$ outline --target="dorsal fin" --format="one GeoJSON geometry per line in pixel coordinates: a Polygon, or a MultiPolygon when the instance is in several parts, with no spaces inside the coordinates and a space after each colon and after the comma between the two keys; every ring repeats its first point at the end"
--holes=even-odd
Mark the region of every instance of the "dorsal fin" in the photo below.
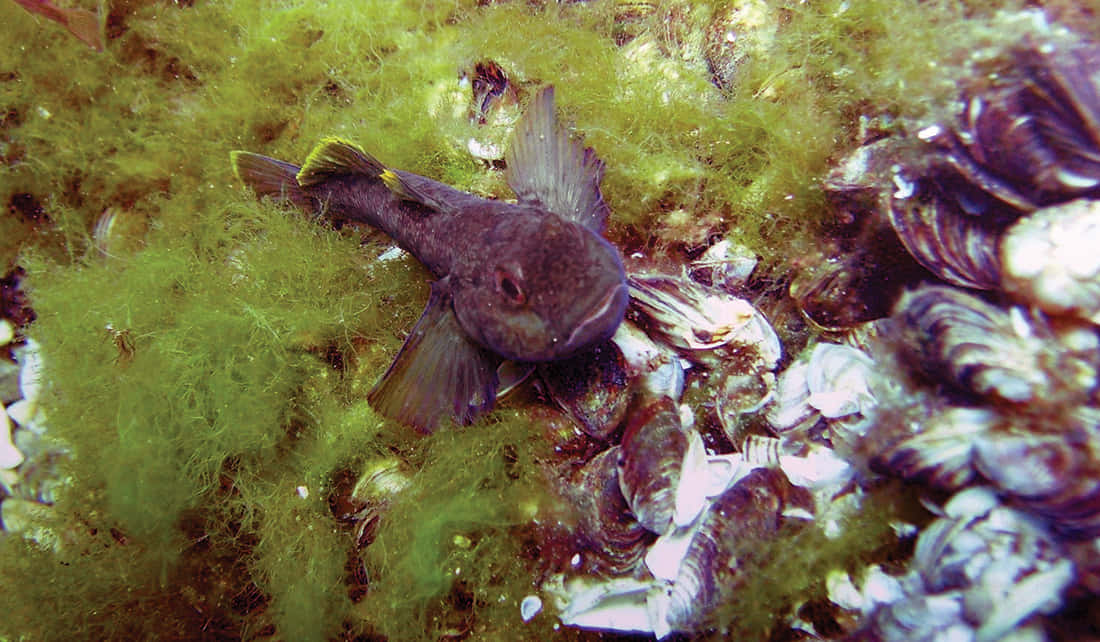
{"type": "Polygon", "coordinates": [[[309,154],[297,175],[297,182],[302,188],[315,185],[337,176],[360,174],[378,179],[387,169],[382,163],[353,143],[334,137],[326,137],[309,154]]]}
{"type": "Polygon", "coordinates": [[[584,148],[580,142],[572,140],[567,132],[559,125],[555,111],[553,86],[547,86],[537,93],[514,130],[505,158],[506,166],[506,179],[521,203],[536,205],[602,234],[606,224],[609,209],[603,200],[599,186],[603,175],[604,165],[591,148],[584,148]]]}
{"type": "Polygon", "coordinates": [[[320,184],[335,177],[360,175],[381,181],[393,194],[402,199],[417,202],[438,211],[447,211],[453,207],[452,201],[459,195],[466,196],[449,187],[418,175],[389,168],[355,144],[335,137],[330,137],[322,140],[309,155],[297,175],[297,183],[304,188],[320,184]]]}

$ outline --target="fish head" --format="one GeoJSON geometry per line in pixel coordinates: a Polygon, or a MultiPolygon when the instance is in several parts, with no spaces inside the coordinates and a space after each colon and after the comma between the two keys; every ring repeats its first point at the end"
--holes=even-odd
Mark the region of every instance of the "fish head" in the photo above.
{"type": "Polygon", "coordinates": [[[509,216],[487,234],[486,243],[491,249],[456,289],[454,301],[458,320],[470,337],[481,345],[507,359],[524,362],[542,362],[564,359],[609,338],[623,319],[628,299],[624,270],[617,250],[603,238],[590,229],[547,212],[534,216],[509,216]]]}

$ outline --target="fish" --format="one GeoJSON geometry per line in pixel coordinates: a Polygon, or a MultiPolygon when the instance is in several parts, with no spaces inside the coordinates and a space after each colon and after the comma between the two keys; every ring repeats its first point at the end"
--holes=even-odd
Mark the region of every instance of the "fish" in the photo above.
{"type": "Polygon", "coordinates": [[[367,224],[384,232],[435,275],[427,305],[388,369],[367,397],[379,413],[430,434],[445,417],[464,425],[493,408],[498,384],[497,369],[504,360],[535,364],[571,358],[609,339],[624,318],[629,292],[620,253],[604,236],[609,210],[600,190],[605,165],[592,148],[572,138],[557,119],[552,85],[538,91],[513,131],[505,158],[505,178],[516,196],[516,203],[482,198],[419,175],[387,167],[353,143],[337,138],[324,138],[300,166],[243,150],[230,153],[235,175],[258,195],[288,202],[321,218],[367,224]]]}

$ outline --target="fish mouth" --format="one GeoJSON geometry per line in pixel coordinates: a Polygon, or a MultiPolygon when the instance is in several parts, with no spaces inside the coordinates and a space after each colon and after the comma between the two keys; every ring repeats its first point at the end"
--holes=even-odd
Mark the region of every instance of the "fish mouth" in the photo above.
{"type": "Polygon", "coordinates": [[[614,333],[624,315],[629,296],[628,289],[625,283],[620,283],[594,305],[590,313],[586,315],[568,337],[565,343],[565,350],[571,353],[598,342],[610,338],[614,333]]]}

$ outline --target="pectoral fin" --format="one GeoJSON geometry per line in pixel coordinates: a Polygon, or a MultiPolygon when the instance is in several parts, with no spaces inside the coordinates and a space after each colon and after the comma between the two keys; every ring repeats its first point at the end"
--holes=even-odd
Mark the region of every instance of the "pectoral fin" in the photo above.
{"type": "Polygon", "coordinates": [[[533,99],[514,131],[505,158],[507,180],[520,202],[536,205],[587,227],[600,234],[604,232],[608,211],[599,188],[605,166],[591,148],[584,148],[581,143],[573,140],[559,124],[555,114],[553,86],[542,89],[533,99]]]}
{"type": "Polygon", "coordinates": [[[453,309],[451,296],[444,282],[436,282],[424,312],[413,328],[390,368],[368,396],[372,406],[382,414],[425,432],[433,432],[441,419],[447,417],[465,425],[492,408],[498,383],[496,371],[501,359],[471,341],[461,329],[453,309]]]}

